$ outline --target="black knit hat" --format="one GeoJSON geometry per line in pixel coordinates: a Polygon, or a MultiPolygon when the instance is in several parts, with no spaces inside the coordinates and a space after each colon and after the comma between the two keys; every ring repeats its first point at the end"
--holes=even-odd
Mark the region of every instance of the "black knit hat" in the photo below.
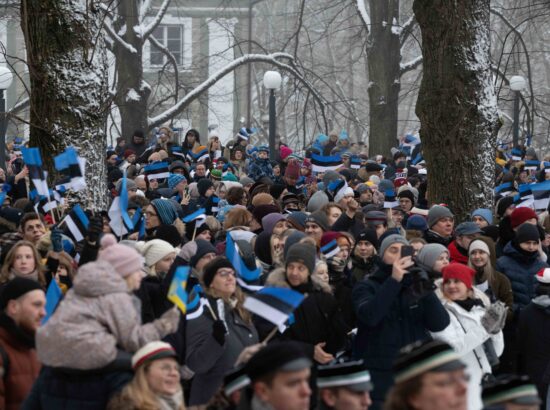
{"type": "Polygon", "coordinates": [[[308,268],[310,276],[315,269],[315,265],[316,251],[315,247],[309,244],[303,243],[296,243],[290,247],[286,255],[285,260],[285,267],[292,262],[299,262],[304,264],[308,268]]]}
{"type": "Polygon", "coordinates": [[[0,310],[4,310],[10,300],[15,300],[29,292],[36,290],[42,290],[41,286],[37,281],[26,278],[19,277],[15,277],[6,284],[0,296],[0,310]]]}
{"type": "Polygon", "coordinates": [[[367,241],[373,245],[376,249],[378,249],[379,243],[377,235],[375,230],[370,228],[360,231],[355,237],[355,247],[361,241],[367,241]]]}
{"type": "Polygon", "coordinates": [[[512,403],[520,405],[538,405],[541,403],[536,386],[530,380],[527,376],[520,376],[513,375],[506,376],[493,382],[484,385],[482,396],[484,407],[499,405],[503,405],[506,403],[512,403]]]}
{"type": "Polygon", "coordinates": [[[287,372],[299,371],[310,367],[312,363],[304,349],[300,343],[292,341],[287,341],[283,342],[275,342],[269,344],[253,355],[246,365],[246,372],[253,383],[263,377],[280,371],[287,372]]]}
{"type": "Polygon", "coordinates": [[[195,241],[197,245],[197,249],[195,253],[191,258],[189,262],[191,267],[195,267],[199,260],[205,255],[209,253],[216,253],[217,251],[215,247],[208,241],[202,239],[198,239],[195,241]]]}
{"type": "Polygon", "coordinates": [[[394,373],[396,383],[401,383],[428,372],[447,372],[465,368],[465,366],[460,360],[458,355],[451,346],[444,342],[437,340],[427,340],[429,341],[417,342],[403,347],[394,363],[394,373]]]}
{"type": "Polygon", "coordinates": [[[540,236],[538,228],[534,225],[529,223],[523,223],[518,229],[514,239],[514,243],[519,244],[529,241],[539,241],[540,236]]]}
{"type": "Polygon", "coordinates": [[[201,178],[197,183],[197,189],[199,193],[200,196],[205,196],[206,193],[209,188],[213,187],[213,182],[209,179],[205,178],[201,178]]]}
{"type": "Polygon", "coordinates": [[[506,211],[514,202],[514,198],[512,194],[511,196],[507,196],[502,198],[498,201],[497,208],[497,215],[501,218],[503,218],[506,211]]]}
{"type": "Polygon", "coordinates": [[[157,239],[161,239],[171,244],[172,246],[176,247],[181,246],[182,238],[177,228],[173,225],[167,225],[163,224],[159,225],[155,231],[154,236],[157,239]]]}
{"type": "Polygon", "coordinates": [[[397,197],[400,198],[406,198],[410,199],[413,205],[415,204],[415,199],[414,194],[411,190],[407,189],[405,189],[398,193],[397,197]]]}
{"type": "Polygon", "coordinates": [[[230,261],[224,257],[220,256],[215,258],[206,265],[205,264],[203,275],[203,281],[206,287],[210,287],[211,284],[219,268],[229,268],[234,269],[234,268],[230,261]]]}

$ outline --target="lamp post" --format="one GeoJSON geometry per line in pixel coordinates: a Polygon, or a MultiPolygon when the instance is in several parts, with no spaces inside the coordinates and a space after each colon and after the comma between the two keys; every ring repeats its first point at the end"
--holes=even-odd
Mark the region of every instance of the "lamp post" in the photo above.
{"type": "Polygon", "coordinates": [[[4,90],[8,89],[11,84],[13,79],[13,75],[10,69],[4,67],[0,67],[0,167],[4,170],[6,170],[6,148],[5,137],[7,126],[7,122],[6,107],[4,95],[4,90]]]}
{"type": "Polygon", "coordinates": [[[271,161],[275,160],[275,145],[276,123],[276,117],[275,96],[274,91],[280,87],[282,80],[280,73],[276,71],[266,71],[263,78],[264,87],[270,91],[269,100],[269,139],[270,159],[271,161]]]}
{"type": "Polygon", "coordinates": [[[521,91],[526,87],[526,81],[523,76],[512,76],[509,83],[511,91],[514,91],[514,97],[513,120],[513,148],[518,147],[519,143],[519,125],[520,101],[520,97],[521,91]]]}

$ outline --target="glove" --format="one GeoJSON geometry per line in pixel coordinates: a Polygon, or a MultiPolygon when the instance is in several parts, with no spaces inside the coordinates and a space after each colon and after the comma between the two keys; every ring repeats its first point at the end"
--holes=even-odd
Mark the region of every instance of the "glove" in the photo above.
{"type": "Polygon", "coordinates": [[[103,231],[103,217],[99,215],[94,215],[96,216],[91,217],[89,224],[87,235],[88,241],[94,243],[98,241],[100,235],[103,231]]]}
{"type": "Polygon", "coordinates": [[[498,301],[490,306],[487,310],[485,314],[481,319],[481,324],[489,334],[497,334],[504,326],[506,318],[507,310],[506,306],[502,302],[498,301]]]}
{"type": "Polygon", "coordinates": [[[329,259],[328,260],[327,262],[330,267],[330,270],[340,273],[343,272],[346,266],[346,260],[343,259],[338,257],[334,257],[329,259]]]}
{"type": "Polygon", "coordinates": [[[52,244],[53,250],[55,252],[60,252],[63,250],[62,237],[62,232],[59,228],[55,227],[54,227],[51,232],[50,236],[52,244]]]}
{"type": "Polygon", "coordinates": [[[165,336],[176,332],[177,330],[180,318],[180,313],[177,307],[175,305],[174,307],[165,312],[159,319],[155,320],[155,326],[161,335],[161,338],[165,336]]]}
{"type": "Polygon", "coordinates": [[[225,341],[226,328],[222,320],[215,320],[212,327],[212,335],[215,340],[222,346],[224,345],[225,341]]]}

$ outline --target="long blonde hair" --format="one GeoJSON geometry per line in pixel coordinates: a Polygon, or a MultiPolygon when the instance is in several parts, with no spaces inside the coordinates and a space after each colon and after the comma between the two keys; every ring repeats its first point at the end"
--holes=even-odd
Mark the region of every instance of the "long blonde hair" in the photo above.
{"type": "Polygon", "coordinates": [[[244,308],[244,304],[245,296],[243,292],[237,283],[236,287],[235,292],[232,296],[228,297],[224,297],[218,292],[214,289],[210,287],[205,288],[205,293],[215,298],[219,298],[223,300],[227,304],[233,306],[233,308],[244,322],[251,326],[252,322],[252,318],[250,312],[244,308]]]}

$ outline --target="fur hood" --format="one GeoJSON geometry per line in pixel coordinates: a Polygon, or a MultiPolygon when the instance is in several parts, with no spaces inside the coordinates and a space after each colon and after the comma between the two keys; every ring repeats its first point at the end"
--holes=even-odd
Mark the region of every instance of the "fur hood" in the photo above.
{"type": "MultiPolygon", "coordinates": [[[[290,288],[290,286],[286,279],[285,270],[284,268],[277,268],[270,273],[266,279],[265,285],[268,286],[290,288]]],[[[310,275],[310,278],[313,285],[314,290],[326,293],[331,294],[332,292],[330,285],[321,281],[316,276],[310,275]]]]}

